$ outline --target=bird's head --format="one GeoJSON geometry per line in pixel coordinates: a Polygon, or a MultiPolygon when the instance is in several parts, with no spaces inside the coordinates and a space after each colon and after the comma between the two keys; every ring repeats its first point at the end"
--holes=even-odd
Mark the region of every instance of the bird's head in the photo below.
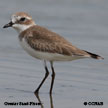
{"type": "Polygon", "coordinates": [[[33,21],[31,16],[24,12],[20,12],[13,14],[11,18],[11,21],[2,28],[5,28],[12,27],[18,31],[20,33],[25,30],[34,25],[35,25],[35,22],[33,21]]]}

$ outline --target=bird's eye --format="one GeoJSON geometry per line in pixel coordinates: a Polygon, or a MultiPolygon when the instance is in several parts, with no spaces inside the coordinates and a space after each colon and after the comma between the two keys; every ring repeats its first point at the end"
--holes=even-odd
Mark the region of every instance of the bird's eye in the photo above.
{"type": "Polygon", "coordinates": [[[24,17],[19,20],[21,21],[25,21],[27,19],[24,17]]]}

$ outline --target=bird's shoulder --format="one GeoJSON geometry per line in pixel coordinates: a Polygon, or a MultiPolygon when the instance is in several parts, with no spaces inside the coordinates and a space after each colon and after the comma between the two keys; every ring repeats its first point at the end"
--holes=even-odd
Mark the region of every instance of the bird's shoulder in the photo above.
{"type": "Polygon", "coordinates": [[[52,30],[48,30],[47,28],[37,25],[36,25],[34,26],[33,26],[24,31],[19,35],[19,36],[21,40],[24,36],[26,39],[30,39],[30,38],[34,40],[38,40],[39,41],[40,40],[48,42],[57,42],[60,43],[58,42],[62,43],[60,42],[65,43],[69,43],[67,44],[71,43],[69,42],[65,39],[63,39],[65,38],[56,33],[51,31],[52,30]]]}
{"type": "Polygon", "coordinates": [[[83,55],[84,52],[81,50],[72,45],[71,43],[58,34],[49,30],[46,28],[42,27],[38,25],[34,25],[36,26],[31,27],[28,29],[22,32],[19,36],[19,37],[21,41],[24,37],[27,42],[33,49],[45,52],[56,53],[66,55],[76,55],[78,54],[83,55]]]}

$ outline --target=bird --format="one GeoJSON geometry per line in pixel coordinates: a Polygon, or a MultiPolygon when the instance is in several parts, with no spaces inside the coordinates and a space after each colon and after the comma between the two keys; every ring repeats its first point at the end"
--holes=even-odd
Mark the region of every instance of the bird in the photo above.
{"type": "Polygon", "coordinates": [[[104,58],[96,54],[89,52],[85,50],[80,49],[73,45],[72,44],[72,43],[67,40],[62,36],[42,26],[36,24],[35,22],[29,14],[25,12],[17,12],[11,16],[11,21],[7,24],[2,27],[5,28],[11,27],[15,29],[18,33],[19,34],[18,37],[20,43],[23,48],[28,54],[37,59],[39,59],[43,61],[44,63],[44,67],[46,72],[44,77],[43,79],[37,88],[34,92],[35,93],[39,93],[39,91],[42,86],[47,78],[49,74],[49,71],[46,63],[49,62],[51,67],[52,75],[50,88],[49,93],[52,94],[53,87],[54,83],[55,76],[55,72],[54,68],[53,63],[59,61],[63,62],[64,61],[71,61],[79,59],[88,58],[100,59],[104,59],[104,58]]]}

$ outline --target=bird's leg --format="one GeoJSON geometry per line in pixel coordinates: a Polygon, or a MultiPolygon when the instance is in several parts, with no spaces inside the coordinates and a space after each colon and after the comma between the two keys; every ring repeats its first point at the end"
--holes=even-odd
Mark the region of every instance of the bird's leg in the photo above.
{"type": "Polygon", "coordinates": [[[51,93],[50,96],[50,104],[51,108],[54,108],[53,103],[53,98],[51,93]]]}
{"type": "Polygon", "coordinates": [[[55,74],[53,64],[53,62],[50,62],[52,71],[52,80],[51,81],[50,92],[48,93],[52,94],[53,84],[54,84],[55,74]]]}
{"type": "Polygon", "coordinates": [[[36,94],[35,92],[35,95],[38,100],[38,102],[41,107],[42,108],[44,108],[44,106],[40,98],[38,93],[36,94]]]}
{"type": "Polygon", "coordinates": [[[38,87],[35,91],[34,93],[38,94],[39,90],[48,76],[49,74],[49,73],[48,69],[46,65],[46,61],[44,61],[45,65],[45,72],[46,70],[45,76],[38,87]]]}

